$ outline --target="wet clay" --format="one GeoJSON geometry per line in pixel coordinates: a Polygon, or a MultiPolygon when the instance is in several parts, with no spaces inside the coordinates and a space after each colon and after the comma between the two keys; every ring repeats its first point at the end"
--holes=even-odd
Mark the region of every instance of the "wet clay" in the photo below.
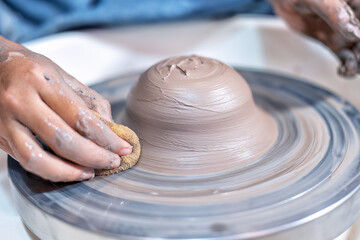
{"type": "MultiPolygon", "coordinates": [[[[331,239],[344,229],[340,229],[337,217],[343,213],[344,206],[351,213],[355,212],[347,224],[340,224],[345,228],[351,224],[350,220],[356,218],[355,202],[359,201],[358,194],[360,143],[359,121],[360,112],[342,98],[308,83],[293,78],[264,72],[242,70],[238,70],[249,83],[257,105],[266,110],[276,121],[278,128],[278,137],[273,147],[259,158],[244,164],[236,162],[239,166],[225,171],[219,171],[208,174],[186,175],[169,175],[165,170],[178,167],[165,162],[175,163],[173,156],[168,159],[145,159],[143,154],[135,167],[122,173],[105,177],[99,177],[67,186],[61,183],[54,183],[36,178],[29,174],[13,158],[8,160],[8,172],[13,185],[13,196],[22,201],[15,201],[27,224],[36,229],[42,229],[34,221],[32,216],[43,216],[44,221],[56,216],[52,229],[61,229],[70,234],[63,239],[70,239],[76,229],[100,235],[106,234],[117,239],[146,237],[156,239],[173,238],[182,239],[197,238],[218,239],[246,239],[252,236],[267,238],[290,238],[306,232],[308,236],[324,236],[322,229],[333,230],[325,239],[331,239]],[[308,223],[309,218],[320,224],[315,226],[308,223]],[[344,201],[350,204],[345,206],[344,201]]],[[[108,97],[114,103],[113,116],[119,122],[126,117],[130,122],[138,124],[140,119],[132,119],[123,109],[124,97],[139,76],[134,74],[111,80],[95,86],[94,90],[108,97]]],[[[214,147],[219,146],[216,141],[227,142],[232,139],[221,139],[224,134],[217,136],[217,126],[223,130],[227,126],[220,121],[214,128],[206,128],[209,135],[215,131],[209,140],[214,147]]],[[[136,132],[144,137],[143,131],[167,131],[165,123],[158,123],[154,118],[150,127],[145,124],[137,128],[142,131],[136,132]]],[[[208,166],[206,160],[194,158],[181,165],[191,174],[190,167],[197,169],[208,166]]],[[[217,159],[210,156],[207,160],[217,161],[218,165],[229,164],[225,151],[220,151],[217,159]]],[[[157,144],[164,135],[157,134],[153,137],[157,142],[146,142],[141,139],[142,153],[144,144],[149,146],[146,155],[159,153],[150,151],[151,144],[157,144]]],[[[185,134],[199,136],[190,120],[184,121],[186,125],[194,128],[189,130],[182,126],[184,133],[178,135],[181,140],[185,134]]],[[[190,96],[186,104],[196,103],[200,108],[209,107],[190,96]]],[[[241,93],[237,99],[227,99],[234,104],[242,99],[241,93]]],[[[170,142],[160,146],[164,148],[177,146],[170,142]]],[[[224,103],[224,112],[235,108],[224,103]]],[[[162,87],[165,95],[177,96],[162,87]]],[[[241,133],[243,131],[228,124],[229,128],[241,133]]],[[[154,109],[149,109],[146,113],[149,118],[155,115],[149,113],[154,109]]],[[[205,144],[194,141],[190,142],[196,144],[194,148],[205,144]]],[[[198,130],[203,129],[201,118],[199,121],[198,130]]],[[[190,88],[185,91],[190,94],[195,93],[190,88]]],[[[163,100],[155,109],[162,108],[163,100]]],[[[184,119],[189,118],[184,109],[184,119]]],[[[140,95],[141,99],[152,97],[140,95]]],[[[224,88],[226,81],[219,85],[224,88]]],[[[155,86],[151,86],[151,91],[155,91],[155,86]]],[[[151,85],[146,78],[147,87],[151,85]]],[[[132,92],[133,101],[137,101],[132,92]]],[[[178,86],[177,90],[185,92],[178,86]]],[[[237,159],[230,156],[233,162],[237,159]]],[[[182,171],[182,168],[172,170],[182,171]]],[[[174,157],[182,158],[179,154],[174,157]]],[[[236,79],[227,79],[231,82],[236,79]]],[[[177,117],[182,117],[180,112],[177,117]]]]}
{"type": "Polygon", "coordinates": [[[232,68],[216,60],[198,56],[190,56],[188,57],[175,57],[157,63],[142,74],[138,82],[132,89],[128,97],[125,111],[122,117],[122,122],[138,134],[142,147],[142,153],[141,158],[137,166],[143,171],[173,175],[205,174],[237,167],[261,156],[272,147],[277,138],[278,132],[276,121],[269,114],[255,105],[250,88],[244,79],[232,68]]]}
{"type": "Polygon", "coordinates": [[[133,148],[132,153],[124,156],[121,156],[121,162],[119,167],[118,168],[110,169],[99,169],[95,170],[95,175],[101,176],[114,174],[128,169],[132,167],[138,162],[140,155],[141,151],[141,147],[140,145],[138,136],[130,129],[128,127],[111,122],[102,117],[98,113],[93,111],[94,114],[101,120],[113,131],[121,138],[123,139],[133,146],[133,148]]]}
{"type": "Polygon", "coordinates": [[[360,70],[359,59],[360,47],[358,43],[360,38],[360,1],[356,0],[338,0],[334,1],[314,0],[296,0],[286,1],[270,0],[278,16],[282,17],[285,21],[292,29],[303,33],[320,41],[332,50],[338,57],[341,63],[338,69],[339,74],[346,77],[354,77],[360,70]]]}

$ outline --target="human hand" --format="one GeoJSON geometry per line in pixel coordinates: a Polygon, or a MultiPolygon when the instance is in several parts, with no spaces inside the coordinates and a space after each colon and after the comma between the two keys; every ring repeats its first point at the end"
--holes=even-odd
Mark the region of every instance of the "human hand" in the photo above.
{"type": "Polygon", "coordinates": [[[79,181],[92,178],[94,174],[94,169],[109,169],[119,167],[121,159],[118,155],[125,155],[133,152],[130,144],[120,138],[104,124],[101,120],[94,116],[90,109],[97,111],[107,120],[111,120],[110,104],[98,94],[81,83],[68,74],[48,58],[27,49],[0,37],[0,147],[11,155],[27,170],[51,181],[79,181]],[[35,133],[56,155],[44,151],[35,137],[35,133]]]}
{"type": "Polygon", "coordinates": [[[326,1],[320,0],[271,0],[277,14],[283,18],[291,28],[308,35],[320,41],[330,48],[340,59],[341,64],[338,70],[341,75],[346,76],[353,76],[360,72],[360,23],[358,19],[360,15],[360,0],[330,0],[326,1]]]}

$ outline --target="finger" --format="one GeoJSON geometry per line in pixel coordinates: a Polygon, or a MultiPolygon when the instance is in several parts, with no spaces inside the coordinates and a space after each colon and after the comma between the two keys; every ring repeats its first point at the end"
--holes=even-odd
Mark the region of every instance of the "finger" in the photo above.
{"type": "MultiPolygon", "coordinates": [[[[10,121],[12,121],[12,119],[8,118],[11,116],[6,116],[5,111],[1,111],[3,112],[0,112],[0,126],[2,126],[0,129],[1,136],[0,137],[0,148],[6,152],[8,152],[10,151],[10,147],[8,142],[9,130],[10,130],[7,126],[10,121]]],[[[0,107],[1,109],[1,105],[0,107]]]]}
{"type": "Polygon", "coordinates": [[[97,112],[103,116],[106,120],[114,122],[113,121],[111,111],[111,107],[109,102],[96,92],[93,90],[85,86],[79,86],[79,87],[76,91],[75,89],[76,94],[81,98],[88,107],[88,108],[97,112]]]}
{"type": "Polygon", "coordinates": [[[354,54],[357,61],[360,62],[360,41],[359,41],[355,43],[352,50],[354,54]]]}
{"type": "Polygon", "coordinates": [[[36,109],[36,111],[17,111],[18,120],[23,124],[28,127],[45,142],[45,144],[51,148],[55,153],[64,158],[84,166],[95,168],[114,168],[120,166],[120,159],[119,155],[113,153],[99,146],[93,142],[83,137],[75,131],[61,118],[55,113],[37,96],[32,98],[33,100],[27,104],[28,109],[36,109]]]}
{"type": "Polygon", "coordinates": [[[352,8],[350,9],[353,9],[353,11],[356,17],[359,19],[360,15],[360,1],[356,0],[347,0],[348,5],[352,8]]]}
{"type": "Polygon", "coordinates": [[[111,106],[109,102],[99,94],[95,91],[92,89],[86,87],[86,86],[83,88],[80,87],[80,91],[81,93],[79,95],[83,100],[87,106],[91,109],[97,112],[107,120],[112,122],[114,121],[112,117],[111,106]],[[89,107],[90,105],[92,108],[89,107]]]}
{"type": "Polygon", "coordinates": [[[346,77],[350,77],[355,76],[358,72],[358,60],[355,53],[352,51],[348,49],[343,49],[338,52],[337,51],[337,56],[338,56],[341,62],[341,64],[339,68],[338,69],[339,74],[346,77]]]}
{"type": "Polygon", "coordinates": [[[109,102],[100,95],[83,84],[65,71],[55,63],[46,57],[39,54],[33,54],[32,58],[36,58],[38,62],[48,70],[48,73],[45,73],[44,77],[50,82],[54,82],[54,80],[60,80],[60,78],[82,98],[84,102],[89,108],[98,112],[108,120],[113,122],[111,114],[111,108],[109,102]],[[51,78],[51,73],[57,77],[55,78],[51,78]]]}
{"type": "Polygon", "coordinates": [[[83,167],[57,157],[43,150],[29,130],[19,123],[14,121],[12,128],[11,141],[11,154],[26,170],[35,174],[45,179],[58,182],[80,181],[93,178],[94,176],[94,169],[83,167]]]}
{"type": "Polygon", "coordinates": [[[323,20],[327,22],[330,27],[336,32],[342,35],[346,39],[352,42],[360,40],[360,23],[350,6],[343,0],[330,0],[328,1],[311,1],[311,3],[314,7],[313,9],[323,20]]]}
{"type": "Polygon", "coordinates": [[[73,90],[84,102],[88,107],[88,108],[97,112],[107,120],[109,121],[113,121],[111,112],[111,108],[110,103],[99,94],[95,91],[93,89],[89,88],[72,76],[59,67],[57,65],[57,68],[64,80],[73,90]]]}
{"type": "MultiPolygon", "coordinates": [[[[66,123],[81,134],[94,142],[100,146],[113,152],[119,155],[125,155],[131,153],[131,145],[119,137],[101,121],[92,114],[91,110],[87,108],[83,101],[74,92],[71,88],[61,81],[54,85],[49,84],[42,87],[39,91],[41,97],[51,109],[64,119],[66,123]]],[[[48,78],[52,78],[55,76],[48,76],[48,78]]]]}
{"type": "Polygon", "coordinates": [[[7,140],[5,138],[1,137],[0,138],[0,147],[3,151],[8,152],[10,151],[10,146],[8,144],[7,140]]]}

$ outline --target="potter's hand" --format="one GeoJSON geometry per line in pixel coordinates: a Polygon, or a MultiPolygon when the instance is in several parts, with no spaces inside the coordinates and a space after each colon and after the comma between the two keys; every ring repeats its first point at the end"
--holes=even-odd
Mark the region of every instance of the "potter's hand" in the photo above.
{"type": "Polygon", "coordinates": [[[65,72],[50,60],[23,47],[0,37],[0,147],[18,160],[25,169],[47,179],[54,181],[72,181],[89,179],[94,176],[94,168],[98,169],[119,167],[120,161],[119,155],[125,155],[131,153],[131,146],[108,128],[103,122],[93,115],[90,109],[97,111],[107,119],[111,120],[110,104],[95,92],[85,86],[65,72]],[[57,156],[43,150],[33,134],[34,133],[55,152],[57,156]]]}
{"type": "Polygon", "coordinates": [[[271,0],[277,14],[283,18],[293,29],[304,33],[322,42],[330,48],[339,58],[341,62],[339,69],[339,73],[345,76],[352,76],[360,72],[360,24],[358,18],[360,15],[360,0],[330,0],[326,1],[320,0],[271,0]]]}

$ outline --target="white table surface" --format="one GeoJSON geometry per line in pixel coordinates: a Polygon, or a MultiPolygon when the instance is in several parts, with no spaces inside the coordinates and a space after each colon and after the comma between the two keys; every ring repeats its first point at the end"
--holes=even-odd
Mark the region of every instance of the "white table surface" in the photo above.
{"type": "MultiPolygon", "coordinates": [[[[244,15],[228,19],[212,21],[192,21],[173,23],[150,24],[146,25],[62,33],[26,43],[25,46],[50,58],[71,74],[88,85],[103,81],[105,79],[129,72],[143,70],[159,60],[174,55],[197,54],[215,58],[232,65],[273,71],[293,75],[322,86],[342,96],[360,109],[360,77],[350,80],[344,80],[336,75],[337,60],[325,47],[307,38],[290,31],[281,20],[273,17],[260,17],[244,15]]],[[[34,238],[25,228],[12,203],[7,173],[6,154],[0,150],[0,239],[25,240],[34,238]]],[[[348,230],[336,239],[355,239],[354,234],[358,227],[348,230]]]]}

